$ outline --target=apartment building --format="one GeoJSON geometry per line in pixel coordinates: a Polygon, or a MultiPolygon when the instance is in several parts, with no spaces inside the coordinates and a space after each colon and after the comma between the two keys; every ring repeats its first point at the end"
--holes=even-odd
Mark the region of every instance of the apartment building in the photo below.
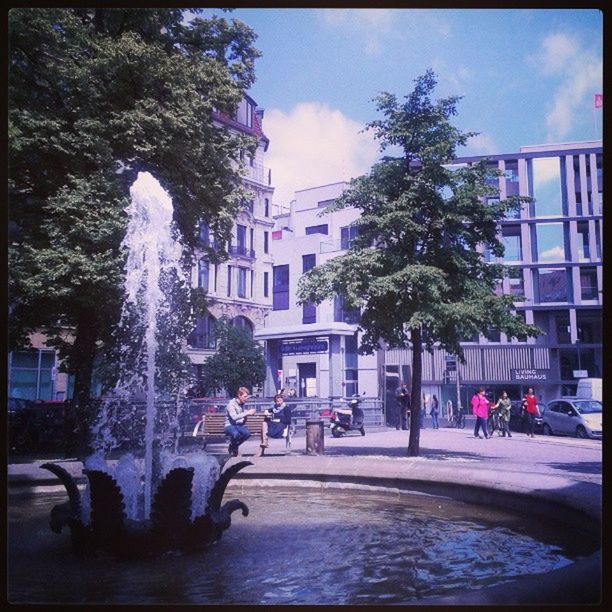
{"type": "Polygon", "coordinates": [[[273,259],[272,294],[272,309],[263,326],[255,331],[254,337],[264,342],[268,372],[264,394],[271,395],[278,389],[294,390],[298,397],[340,397],[364,392],[369,396],[378,396],[377,356],[362,356],[357,354],[359,339],[358,327],[359,313],[343,307],[341,299],[328,300],[319,305],[310,304],[298,305],[296,301],[297,284],[301,275],[312,267],[322,264],[346,250],[355,234],[354,222],[360,213],[355,208],[326,213],[326,209],[345,189],[346,183],[340,182],[297,191],[288,212],[277,216],[271,244],[271,254],[273,259]]]}
{"type": "MultiPolygon", "coordinates": [[[[195,329],[187,339],[187,351],[196,371],[196,378],[200,378],[203,364],[210,355],[214,353],[216,344],[215,329],[216,321],[222,316],[226,317],[235,325],[243,327],[251,332],[261,327],[272,308],[272,257],[270,249],[272,231],[274,224],[272,213],[272,200],[273,190],[270,169],[263,165],[269,142],[263,131],[264,110],[257,107],[253,98],[245,95],[233,118],[218,111],[212,115],[216,123],[232,131],[256,137],[258,144],[254,157],[245,152],[243,159],[245,170],[242,177],[243,183],[253,195],[235,221],[230,242],[228,246],[229,259],[222,263],[211,263],[202,248],[196,252],[196,265],[192,268],[191,279],[192,286],[204,289],[212,302],[208,314],[197,318],[195,329]]],[[[204,221],[199,226],[201,247],[214,246],[214,237],[204,221]]]]}

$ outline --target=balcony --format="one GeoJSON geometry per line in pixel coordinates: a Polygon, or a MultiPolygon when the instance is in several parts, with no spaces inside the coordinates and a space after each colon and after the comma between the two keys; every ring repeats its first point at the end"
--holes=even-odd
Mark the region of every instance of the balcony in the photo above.
{"type": "Polygon", "coordinates": [[[262,185],[271,186],[271,169],[259,163],[255,163],[252,165],[246,165],[244,169],[243,177],[262,185]]]}
{"type": "Polygon", "coordinates": [[[249,249],[243,246],[237,245],[231,245],[229,248],[229,254],[234,257],[240,257],[251,260],[255,259],[255,252],[253,249],[249,249]]]}

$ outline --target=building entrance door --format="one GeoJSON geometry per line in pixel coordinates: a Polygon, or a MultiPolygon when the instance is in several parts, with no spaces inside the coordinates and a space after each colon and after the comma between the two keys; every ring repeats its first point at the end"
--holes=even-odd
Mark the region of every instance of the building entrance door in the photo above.
{"type": "Polygon", "coordinates": [[[317,396],[316,364],[317,363],[302,363],[298,364],[298,389],[299,397],[313,397],[317,396]]]}

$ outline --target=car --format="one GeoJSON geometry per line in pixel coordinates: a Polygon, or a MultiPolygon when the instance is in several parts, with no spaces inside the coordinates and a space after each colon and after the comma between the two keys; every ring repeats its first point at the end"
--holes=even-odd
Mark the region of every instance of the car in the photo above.
{"type": "Polygon", "coordinates": [[[16,452],[54,451],[63,448],[64,432],[65,402],[54,400],[27,400],[20,398],[9,398],[8,407],[9,451],[16,452]]]}
{"type": "MultiPolygon", "coordinates": [[[[527,424],[523,413],[522,400],[511,400],[511,411],[509,425],[510,430],[513,431],[523,433],[527,433],[527,424]]],[[[536,415],[534,423],[534,429],[535,433],[542,433],[543,429],[543,419],[541,415],[546,408],[546,404],[539,402],[538,406],[540,410],[540,416],[536,415]]]]}
{"type": "Polygon", "coordinates": [[[592,399],[586,399],[575,397],[561,397],[549,402],[547,407],[543,414],[543,433],[547,435],[558,434],[575,436],[579,438],[602,438],[602,402],[592,399]]]}

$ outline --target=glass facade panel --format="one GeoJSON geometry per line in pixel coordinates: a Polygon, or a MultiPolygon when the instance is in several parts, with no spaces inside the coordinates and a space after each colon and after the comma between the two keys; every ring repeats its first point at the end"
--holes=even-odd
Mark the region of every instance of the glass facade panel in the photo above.
{"type": "Polygon", "coordinates": [[[553,302],[569,302],[569,287],[567,270],[564,268],[552,269],[544,269],[534,270],[537,282],[534,284],[538,291],[538,300],[540,303],[553,302]]]}
{"type": "Polygon", "coordinates": [[[580,278],[581,296],[582,300],[595,300],[598,298],[597,275],[595,267],[584,267],[580,269],[580,278]]]}
{"type": "Polygon", "coordinates": [[[52,377],[52,371],[56,363],[54,351],[44,350],[31,350],[29,351],[16,351],[11,353],[9,387],[9,396],[32,400],[52,400],[54,388],[52,377]]]}
{"type": "Polygon", "coordinates": [[[540,223],[536,225],[537,258],[539,262],[566,261],[564,232],[563,223],[540,223]]]}
{"type": "Polygon", "coordinates": [[[549,158],[535,158],[531,160],[533,197],[535,198],[534,207],[535,217],[551,216],[561,216],[563,212],[561,186],[560,157],[551,157],[549,158]]]}

